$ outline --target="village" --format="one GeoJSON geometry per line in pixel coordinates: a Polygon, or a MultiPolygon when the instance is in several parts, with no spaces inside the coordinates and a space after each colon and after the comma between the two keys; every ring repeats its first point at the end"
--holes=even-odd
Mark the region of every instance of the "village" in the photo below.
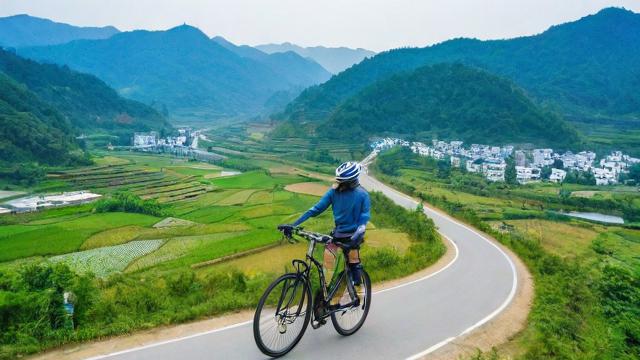
{"type": "MultiPolygon", "coordinates": [[[[205,136],[200,130],[194,130],[191,128],[180,128],[174,136],[169,136],[161,137],[156,131],[146,132],[137,132],[133,134],[132,141],[132,146],[128,148],[133,151],[172,154],[171,155],[188,158],[196,160],[214,162],[226,158],[222,155],[199,149],[199,139],[207,140],[205,136]]],[[[113,146],[108,149],[113,151],[113,146]]]]}
{"type": "Polygon", "coordinates": [[[468,172],[481,174],[489,181],[505,181],[505,174],[507,167],[507,158],[514,158],[517,183],[524,184],[546,180],[557,183],[562,183],[570,172],[583,173],[589,173],[594,176],[596,185],[614,185],[619,183],[621,175],[625,174],[632,165],[640,163],[640,159],[632,157],[619,151],[614,151],[598,160],[595,152],[589,151],[556,153],[552,148],[544,148],[528,150],[517,150],[512,146],[496,146],[480,144],[472,144],[468,147],[464,147],[462,141],[453,141],[447,142],[433,139],[430,145],[419,142],[412,142],[397,138],[384,138],[374,142],[370,145],[375,153],[398,146],[408,147],[416,154],[441,160],[449,159],[453,167],[464,167],[468,172]]]}

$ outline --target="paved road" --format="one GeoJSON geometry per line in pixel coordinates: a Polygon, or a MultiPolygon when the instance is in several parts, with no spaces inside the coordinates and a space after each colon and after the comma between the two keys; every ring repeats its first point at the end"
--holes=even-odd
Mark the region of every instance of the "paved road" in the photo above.
{"type": "MultiPolygon", "coordinates": [[[[286,357],[292,359],[402,359],[416,357],[427,354],[454,338],[479,326],[501,311],[511,300],[516,290],[516,273],[512,262],[501,250],[472,230],[451,219],[426,208],[424,212],[434,220],[441,233],[453,241],[456,246],[457,256],[442,270],[427,278],[374,294],[369,316],[361,331],[350,337],[342,337],[335,332],[330,323],[316,331],[309,327],[300,344],[286,357]]],[[[265,358],[255,346],[250,323],[244,323],[233,327],[105,356],[109,359],[260,359],[265,358]]],[[[402,206],[413,209],[418,205],[415,201],[397,192],[367,175],[363,175],[361,184],[370,190],[381,191],[402,206]]]]}

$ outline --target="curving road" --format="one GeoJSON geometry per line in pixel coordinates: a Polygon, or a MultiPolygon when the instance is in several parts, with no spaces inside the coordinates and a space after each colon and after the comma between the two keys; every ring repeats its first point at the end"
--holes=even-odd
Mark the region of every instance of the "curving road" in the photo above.
{"type": "MultiPolygon", "coordinates": [[[[406,359],[423,357],[457,337],[471,331],[489,320],[505,308],[513,298],[517,287],[517,276],[514,264],[502,250],[478,233],[450,218],[425,207],[425,213],[434,220],[441,234],[453,242],[456,254],[453,260],[438,272],[417,280],[375,293],[372,299],[372,307],[367,321],[361,330],[351,337],[343,337],[337,334],[330,323],[316,331],[309,327],[300,344],[286,357],[294,359],[330,359],[334,358],[357,359],[406,359]]],[[[260,359],[264,358],[255,345],[250,321],[225,328],[98,357],[102,359],[260,359]]],[[[365,174],[360,181],[369,190],[381,191],[402,207],[415,209],[417,202],[365,174]]]]}

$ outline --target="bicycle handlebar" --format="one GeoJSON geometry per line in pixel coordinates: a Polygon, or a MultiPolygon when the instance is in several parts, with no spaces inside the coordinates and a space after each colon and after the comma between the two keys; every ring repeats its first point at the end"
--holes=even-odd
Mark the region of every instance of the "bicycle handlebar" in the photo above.
{"type": "Polygon", "coordinates": [[[313,241],[320,243],[326,243],[334,239],[329,235],[318,233],[306,231],[301,227],[298,227],[290,225],[279,225],[277,229],[286,235],[286,230],[289,229],[291,230],[291,234],[295,234],[303,237],[308,240],[313,241]]]}

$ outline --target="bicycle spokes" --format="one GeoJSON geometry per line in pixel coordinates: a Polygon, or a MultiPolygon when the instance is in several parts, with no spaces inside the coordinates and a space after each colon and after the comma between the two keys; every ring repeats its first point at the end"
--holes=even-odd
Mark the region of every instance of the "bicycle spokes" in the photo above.
{"type": "Polygon", "coordinates": [[[310,316],[310,292],[308,285],[304,279],[293,274],[288,274],[275,281],[267,290],[261,299],[254,320],[254,336],[259,347],[265,354],[272,356],[280,356],[289,351],[298,342],[307,326],[310,316]]]}

